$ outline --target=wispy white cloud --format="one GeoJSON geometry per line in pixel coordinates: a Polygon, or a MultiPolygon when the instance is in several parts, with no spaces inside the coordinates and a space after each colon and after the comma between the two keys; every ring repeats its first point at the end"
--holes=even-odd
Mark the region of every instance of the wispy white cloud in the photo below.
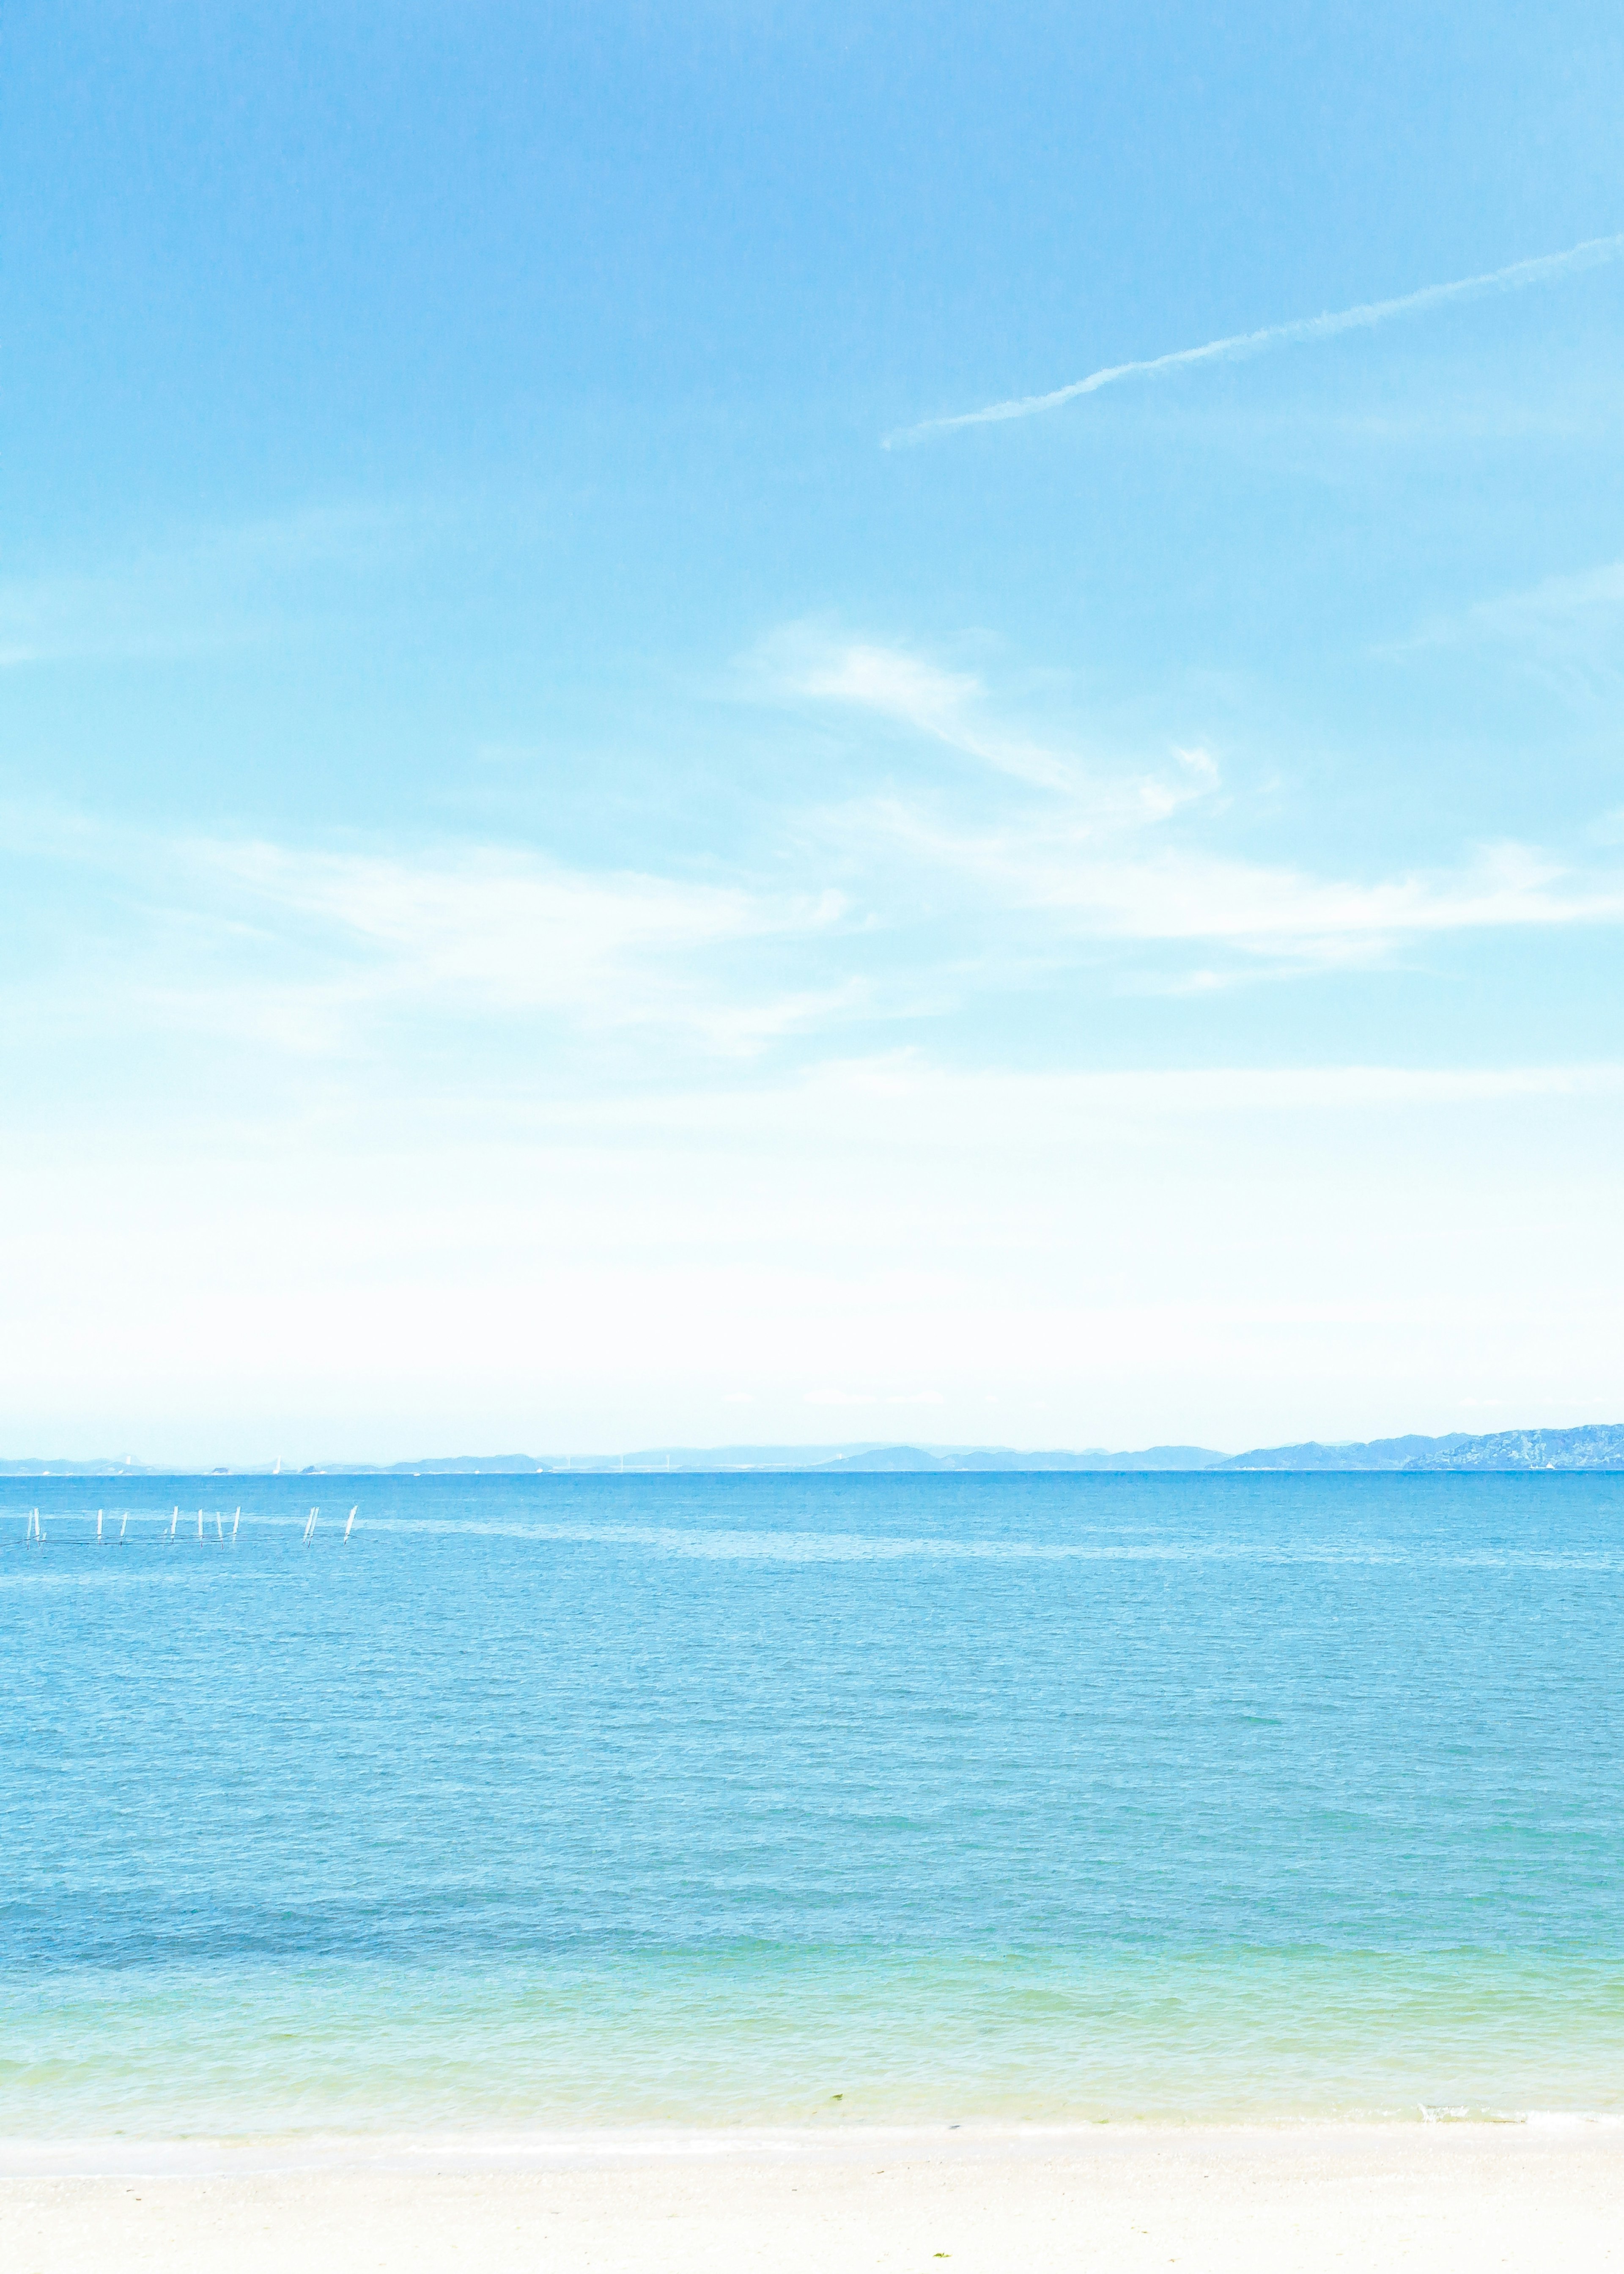
{"type": "Polygon", "coordinates": [[[1111,948],[1109,986],[1189,992],[1391,959],[1410,941],[1475,931],[1624,923],[1624,877],[1598,844],[1580,864],[1524,844],[1490,845],[1452,860],[1326,874],[1327,864],[1253,858],[1243,845],[1245,804],[1221,795],[1218,763],[1199,740],[1172,742],[1155,759],[1091,749],[1069,725],[1052,726],[1056,685],[1025,682],[1023,719],[982,673],[887,642],[799,625],[764,643],[748,666],[757,693],[861,723],[867,735],[912,736],[928,764],[892,794],[785,809],[773,860],[697,876],[571,865],[533,847],[464,842],[297,846],[253,838],[140,839],[61,813],[0,816],[14,851],[101,874],[93,925],[65,943],[48,986],[38,951],[13,1003],[21,1021],[98,1033],[109,1022],[337,1060],[357,1050],[486,1050],[499,1029],[664,1059],[668,1081],[688,1049],[713,1060],[751,1057],[790,1038],[830,1035],[883,1018],[896,1033],[1001,992],[1050,986],[1111,948]],[[786,885],[766,882],[786,851],[786,885]]]}
{"type": "Polygon", "coordinates": [[[1177,773],[1161,777],[1099,762],[1062,740],[1023,734],[1000,716],[980,674],[943,666],[909,650],[875,641],[836,636],[814,626],[789,626],[762,646],[749,661],[750,680],[777,696],[831,704],[906,727],[1030,787],[1058,794],[1106,819],[1139,821],[1162,817],[1217,787],[1217,768],[1209,753],[1195,747],[1173,749],[1177,773]]]}
{"type": "MultiPolygon", "coordinates": [[[[1006,730],[981,678],[875,642],[822,640],[801,629],[773,648],[782,687],[800,697],[886,718],[1019,779],[1040,795],[977,825],[945,816],[940,800],[895,795],[856,801],[825,817],[851,854],[878,844],[922,867],[958,876],[984,908],[1020,911],[1047,922],[1052,937],[1225,948],[1248,968],[1302,969],[1379,960],[1408,938],[1470,930],[1624,922],[1624,877],[1582,874],[1538,848],[1512,842],[1482,847],[1464,861],[1360,879],[1249,859],[1199,842],[1219,779],[1216,763],[1201,746],[1175,746],[1167,772],[1101,764],[1006,730]]],[[[1185,972],[1169,983],[1185,990],[1223,985],[1242,966],[1185,972]]]]}
{"type": "Polygon", "coordinates": [[[1510,843],[1483,848],[1462,868],[1417,870],[1368,881],[1321,876],[1194,848],[1122,847],[1104,855],[1089,833],[1054,826],[963,832],[895,802],[871,809],[871,821],[918,856],[962,873],[1007,907],[1042,912],[1072,934],[1109,941],[1224,945],[1251,958],[1320,967],[1377,960],[1409,938],[1468,930],[1624,922],[1624,877],[1580,876],[1536,848],[1510,843]]]}
{"type": "Polygon", "coordinates": [[[474,847],[421,857],[297,849],[268,842],[202,841],[185,848],[201,868],[247,892],[259,905],[316,920],[380,952],[389,962],[410,969],[416,983],[470,988],[523,1002],[549,998],[560,980],[573,992],[573,975],[628,954],[677,952],[827,922],[839,907],[833,896],[769,907],[741,891],[635,874],[592,874],[573,870],[523,852],[474,847]]]}
{"type": "Polygon", "coordinates": [[[1127,379],[1156,375],[1205,363],[1243,359],[1289,344],[1310,343],[1380,325],[1447,305],[1556,282],[1624,257],[1624,234],[1587,241],[1568,250],[1507,265],[1496,270],[1422,289],[1402,296],[1267,327],[1152,358],[1100,368],[1084,378],[1044,393],[1000,401],[968,412],[929,418],[883,437],[883,447],[890,448],[971,426],[1004,422],[1056,410],[1074,400],[1127,379]]]}
{"type": "Polygon", "coordinates": [[[597,1037],[663,1028],[718,1054],[739,1054],[853,1009],[862,983],[840,970],[815,978],[803,951],[839,927],[846,904],[834,891],[773,892],[635,872],[579,870],[527,849],[454,844],[410,852],[302,847],[260,840],[153,838],[53,813],[3,816],[11,850],[97,875],[94,907],[123,942],[115,960],[92,940],[71,939],[54,979],[30,974],[26,1015],[93,1024],[108,1017],[317,1055],[348,1050],[391,1023],[426,1017],[472,1023],[550,1017],[597,1037]]]}
{"type": "Polygon", "coordinates": [[[1574,573],[1548,576],[1533,586],[1481,600],[1457,613],[1434,618],[1411,636],[1385,647],[1381,653],[1401,655],[1432,648],[1468,646],[1482,642],[1523,644],[1549,654],[1572,655],[1576,650],[1593,648],[1598,641],[1615,644],[1624,625],[1624,561],[1612,561],[1574,573]]]}
{"type": "Polygon", "coordinates": [[[754,659],[756,672],[779,693],[835,704],[904,725],[1022,780],[1053,790],[1074,787],[1081,769],[1071,756],[1000,729],[985,716],[985,689],[977,674],[946,669],[907,651],[874,642],[831,638],[809,627],[792,627],[776,636],[754,659]]]}
{"type": "Polygon", "coordinates": [[[775,987],[769,979],[707,970],[705,959],[730,949],[826,933],[839,920],[844,904],[834,892],[775,896],[644,874],[581,872],[523,851],[465,847],[419,856],[296,849],[261,842],[201,842],[183,850],[214,900],[232,902],[239,920],[301,935],[305,946],[325,951],[304,995],[319,1023],[357,1009],[436,1005],[476,1018],[552,1012],[600,1032],[661,1024],[697,1035],[718,1050],[741,1051],[828,1015],[850,999],[850,985],[775,987]]]}

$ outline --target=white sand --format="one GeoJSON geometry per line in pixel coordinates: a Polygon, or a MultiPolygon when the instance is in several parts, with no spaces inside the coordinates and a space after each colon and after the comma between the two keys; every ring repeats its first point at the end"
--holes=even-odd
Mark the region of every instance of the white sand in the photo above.
{"type": "Polygon", "coordinates": [[[0,2159],[0,2265],[10,2274],[162,2268],[166,2274],[444,2270],[661,2270],[661,2274],[729,2274],[733,2268],[814,2274],[874,2267],[935,2274],[1026,2274],[1037,2268],[1235,2270],[1235,2274],[1330,2268],[1447,2270],[1624,2268],[1624,2129],[1462,2125],[1249,2130],[1110,2128],[1043,2135],[846,2134],[833,2140],[697,2135],[658,2144],[603,2135],[512,2150],[333,2144],[325,2150],[278,2148],[50,2153],[13,2148],[0,2159]]]}

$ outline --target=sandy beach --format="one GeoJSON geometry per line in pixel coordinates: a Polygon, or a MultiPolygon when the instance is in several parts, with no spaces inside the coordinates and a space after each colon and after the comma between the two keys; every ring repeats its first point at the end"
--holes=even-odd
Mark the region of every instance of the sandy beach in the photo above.
{"type": "Polygon", "coordinates": [[[677,2142],[589,2137],[509,2148],[367,2143],[154,2150],[11,2150],[0,2182],[0,2261],[19,2274],[102,2274],[102,2270],[626,2270],[626,2274],[755,2269],[804,2274],[867,2266],[970,2274],[1011,2274],[1037,2266],[1276,2274],[1329,2267],[1583,2269],[1624,2265],[1624,2127],[1462,2125],[1258,2129],[1101,2129],[1035,2136],[869,2133],[837,2138],[690,2135],[677,2142]]]}

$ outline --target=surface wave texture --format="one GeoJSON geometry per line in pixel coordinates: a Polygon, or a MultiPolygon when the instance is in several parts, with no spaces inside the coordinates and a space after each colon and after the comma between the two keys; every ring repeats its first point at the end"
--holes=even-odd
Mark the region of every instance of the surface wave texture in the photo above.
{"type": "Polygon", "coordinates": [[[0,1609],[14,1720],[0,1766],[5,1969],[0,1977],[0,2135],[39,2139],[683,2126],[1463,2119],[1624,2110],[1624,1816],[1618,1776],[1624,1668],[1624,1477],[1579,1476],[748,1476],[321,1480],[335,1497],[308,1540],[309,1480],[244,1479],[197,1538],[198,1480],[140,1480],[95,1536],[94,1484],[54,1478],[0,1483],[0,1609]]]}

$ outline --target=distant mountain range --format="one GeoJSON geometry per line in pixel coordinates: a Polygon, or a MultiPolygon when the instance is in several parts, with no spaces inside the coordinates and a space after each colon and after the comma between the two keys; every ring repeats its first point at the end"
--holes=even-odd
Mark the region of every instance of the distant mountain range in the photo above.
{"type": "Polygon", "coordinates": [[[1257,1472],[1511,1472],[1624,1469],[1624,1424],[1506,1431],[1485,1434],[1410,1435],[1357,1443],[1304,1443],[1255,1449],[1233,1456],[1195,1446],[1157,1446],[1133,1451],[1080,1450],[882,1444],[644,1449],[622,1455],[578,1457],[474,1456],[379,1465],[332,1463],[277,1472],[267,1465],[238,1469],[169,1470],[117,1461],[0,1460],[0,1476],[138,1477],[171,1474],[430,1475],[591,1473],[716,1473],[767,1471],[838,1473],[1257,1472]]]}
{"type": "Polygon", "coordinates": [[[1213,1465],[1229,1471],[1289,1471],[1298,1472],[1624,1470],[1624,1425],[1590,1425],[1561,1430],[1528,1429],[1479,1434],[1455,1433],[1434,1438],[1413,1435],[1350,1444],[1327,1445],[1313,1442],[1249,1451],[1213,1465]]]}

